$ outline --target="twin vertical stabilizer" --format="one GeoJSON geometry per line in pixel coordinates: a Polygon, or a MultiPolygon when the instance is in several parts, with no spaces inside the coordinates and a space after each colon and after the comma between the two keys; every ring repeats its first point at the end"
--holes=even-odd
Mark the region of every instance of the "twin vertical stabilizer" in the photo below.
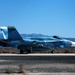
{"type": "Polygon", "coordinates": [[[3,27],[0,27],[0,29],[2,33],[5,40],[13,40],[11,41],[23,40],[21,36],[18,32],[15,27],[11,26],[7,26],[3,27]]]}

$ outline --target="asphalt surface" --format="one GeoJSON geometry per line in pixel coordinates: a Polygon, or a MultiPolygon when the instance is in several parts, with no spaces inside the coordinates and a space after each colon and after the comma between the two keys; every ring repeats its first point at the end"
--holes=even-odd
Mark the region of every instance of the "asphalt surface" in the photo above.
{"type": "Polygon", "coordinates": [[[13,73],[9,74],[5,74],[4,73],[0,74],[1,75],[75,75],[75,73],[31,73],[19,74],[13,73]]]}
{"type": "MultiPolygon", "coordinates": [[[[19,68],[21,67],[18,67],[22,64],[24,68],[27,73],[75,73],[75,54],[66,54],[68,55],[62,54],[22,54],[24,55],[18,54],[0,54],[0,73],[6,73],[6,68],[12,69],[11,68],[15,71],[14,72],[18,73],[19,72],[19,68]]],[[[63,74],[59,74],[57,75],[61,75],[63,74]]]]}

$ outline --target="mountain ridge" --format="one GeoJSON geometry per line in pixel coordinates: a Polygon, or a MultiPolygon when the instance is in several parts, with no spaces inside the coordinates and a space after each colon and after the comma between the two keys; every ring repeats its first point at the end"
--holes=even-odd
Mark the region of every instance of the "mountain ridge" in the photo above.
{"type": "MultiPolygon", "coordinates": [[[[21,35],[23,38],[28,37],[49,37],[49,35],[46,35],[33,33],[31,34],[21,34],[21,35]]],[[[63,37],[65,39],[70,40],[75,42],[75,38],[63,37]]]]}

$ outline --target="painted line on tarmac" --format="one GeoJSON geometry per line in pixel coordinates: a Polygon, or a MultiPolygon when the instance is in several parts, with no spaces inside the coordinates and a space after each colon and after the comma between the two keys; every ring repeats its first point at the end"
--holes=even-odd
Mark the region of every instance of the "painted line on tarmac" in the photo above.
{"type": "Polygon", "coordinates": [[[49,54],[45,53],[47,54],[0,54],[0,56],[75,56],[75,54],[49,54]]]}

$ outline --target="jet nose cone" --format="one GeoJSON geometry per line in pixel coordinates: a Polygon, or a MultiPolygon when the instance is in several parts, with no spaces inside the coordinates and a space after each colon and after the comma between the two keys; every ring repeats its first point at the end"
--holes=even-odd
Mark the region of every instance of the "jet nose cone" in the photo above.
{"type": "Polygon", "coordinates": [[[75,42],[70,42],[72,43],[71,47],[75,47],[75,42]]]}

